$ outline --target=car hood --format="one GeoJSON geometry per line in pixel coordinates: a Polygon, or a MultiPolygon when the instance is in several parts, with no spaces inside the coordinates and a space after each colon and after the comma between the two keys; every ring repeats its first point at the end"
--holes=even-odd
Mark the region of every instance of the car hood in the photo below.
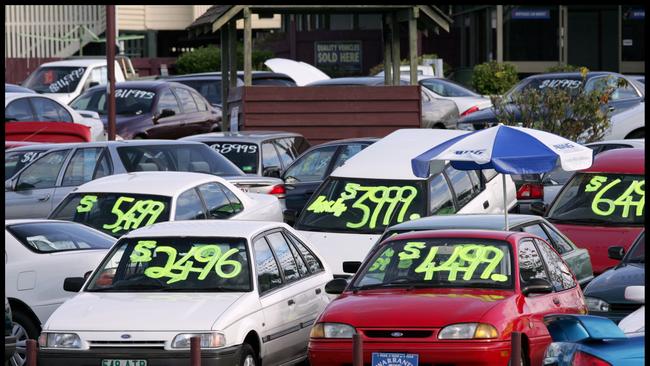
{"type": "Polygon", "coordinates": [[[355,294],[349,292],[342,295],[330,303],[318,322],[337,322],[349,324],[358,327],[430,327],[439,328],[450,324],[462,322],[478,322],[492,308],[514,296],[513,291],[470,289],[418,289],[412,290],[391,288],[360,291],[355,294]],[[463,311],[454,311],[461,308],[463,311]]]}
{"type": "Polygon", "coordinates": [[[596,277],[587,285],[584,291],[584,295],[598,298],[610,303],[634,303],[625,299],[624,295],[626,286],[645,286],[645,264],[623,264],[607,271],[596,277]]]}
{"type": "Polygon", "coordinates": [[[48,320],[44,330],[105,331],[120,331],[135,330],[158,331],[176,331],[180,329],[190,331],[208,330],[220,316],[245,293],[145,293],[141,292],[119,293],[82,292],[60,306],[48,320]]]}
{"type": "Polygon", "coordinates": [[[274,72],[286,74],[294,80],[298,86],[303,86],[313,82],[330,79],[329,76],[317,68],[307,63],[281,58],[272,58],[264,62],[265,67],[266,66],[274,72]]]}

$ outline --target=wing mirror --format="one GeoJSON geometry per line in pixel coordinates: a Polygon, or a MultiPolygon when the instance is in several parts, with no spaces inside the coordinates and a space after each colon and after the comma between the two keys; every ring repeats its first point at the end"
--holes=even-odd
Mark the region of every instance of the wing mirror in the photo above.
{"type": "Polygon", "coordinates": [[[540,294],[549,293],[553,292],[553,288],[552,284],[548,281],[544,279],[539,278],[535,278],[530,280],[523,286],[521,291],[524,296],[535,293],[540,294]]]}
{"type": "Polygon", "coordinates": [[[63,286],[64,291],[73,292],[79,292],[83,286],[84,282],[85,282],[85,278],[81,277],[67,277],[69,278],[65,278],[63,286]]]}
{"type": "Polygon", "coordinates": [[[538,202],[532,202],[530,208],[531,212],[537,215],[542,216],[544,215],[548,207],[548,205],[542,202],[536,201],[538,202]]]}
{"type": "Polygon", "coordinates": [[[346,279],[342,278],[336,278],[326,283],[325,288],[325,292],[328,294],[333,294],[337,295],[342,293],[348,285],[348,281],[346,279]]]}
{"type": "Polygon", "coordinates": [[[281,170],[279,166],[274,166],[264,167],[262,175],[267,177],[271,177],[280,178],[281,174],[281,170]]]}
{"type": "Polygon", "coordinates": [[[622,260],[625,254],[625,250],[624,247],[618,246],[613,246],[608,248],[608,256],[610,259],[617,260],[622,260]]]}
{"type": "Polygon", "coordinates": [[[624,298],[627,300],[644,304],[645,294],[645,286],[629,286],[625,288],[624,298]]]}
{"type": "Polygon", "coordinates": [[[357,272],[361,265],[361,261],[344,261],[343,264],[343,272],[345,273],[349,273],[353,274],[357,272]]]}

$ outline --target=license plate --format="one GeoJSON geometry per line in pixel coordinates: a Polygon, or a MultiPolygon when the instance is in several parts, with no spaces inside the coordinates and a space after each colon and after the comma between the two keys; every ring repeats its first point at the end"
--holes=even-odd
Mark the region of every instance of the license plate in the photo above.
{"type": "Polygon", "coordinates": [[[147,366],[147,360],[127,359],[103,359],[102,362],[101,366],[147,366]]]}
{"type": "Polygon", "coordinates": [[[418,366],[419,354],[394,353],[390,353],[372,352],[372,366],[418,366]]]}

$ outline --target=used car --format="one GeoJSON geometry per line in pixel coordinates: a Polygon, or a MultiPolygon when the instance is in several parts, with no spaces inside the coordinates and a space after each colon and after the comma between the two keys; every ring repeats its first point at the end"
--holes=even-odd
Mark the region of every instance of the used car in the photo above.
{"type": "Polygon", "coordinates": [[[643,229],[645,221],[644,192],[645,176],[645,149],[633,148],[624,148],[602,152],[595,157],[591,167],[575,173],[564,186],[549,208],[546,218],[579,247],[589,249],[594,274],[598,275],[619,263],[607,257],[609,246],[620,246],[628,250],[643,229]]]}
{"type": "Polygon", "coordinates": [[[495,170],[467,171],[456,170],[444,162],[433,168],[428,179],[414,176],[411,166],[411,159],[432,147],[466,133],[456,130],[424,129],[400,129],[374,143],[352,157],[330,174],[314,193],[297,220],[295,227],[317,247],[336,275],[343,274],[342,261],[361,261],[387,226],[426,216],[459,213],[503,213],[505,200],[508,210],[516,203],[513,181],[506,175],[506,201],[503,196],[504,190],[501,177],[497,178],[495,170]]]}
{"type": "Polygon", "coordinates": [[[344,164],[347,160],[379,139],[380,138],[355,138],[331,141],[312,147],[303,153],[285,169],[281,177],[285,183],[285,204],[284,219],[288,224],[293,225],[307,202],[318,187],[334,170],[344,164]]]}
{"type": "Polygon", "coordinates": [[[123,236],[115,245],[86,282],[83,278],[67,278],[64,287],[71,291],[81,291],[56,311],[46,324],[39,340],[39,364],[51,366],[100,365],[184,365],[189,362],[191,336],[201,337],[201,365],[266,365],[293,364],[306,359],[310,327],[329,301],[323,287],[333,276],[314,249],[285,223],[272,222],[228,221],[216,226],[208,221],[162,223],[135,230],[123,236]]]}
{"type": "MultiPolygon", "coordinates": [[[[207,72],[205,73],[199,73],[171,76],[164,78],[165,80],[183,84],[196,90],[200,94],[214,107],[222,108],[222,82],[221,73],[213,72],[207,72]]],[[[236,87],[244,86],[243,80],[237,77],[236,82],[236,87]]]]}
{"type": "MultiPolygon", "coordinates": [[[[125,139],[161,138],[172,139],[195,134],[213,131],[221,129],[221,111],[211,106],[209,102],[194,89],[183,84],[159,80],[150,81],[129,81],[115,84],[116,134],[125,139]]],[[[108,129],[108,106],[106,102],[106,86],[99,86],[90,89],[69,104],[74,109],[90,110],[98,113],[102,120],[106,129],[108,129]]]]}
{"type": "Polygon", "coordinates": [[[34,90],[17,85],[8,83],[5,83],[5,93],[30,93],[37,94],[34,90]]]}
{"type": "Polygon", "coordinates": [[[625,139],[644,139],[645,117],[645,103],[642,102],[637,105],[611,117],[611,125],[604,137],[605,140],[625,139]]]}
{"type": "MultiPolygon", "coordinates": [[[[272,193],[276,186],[282,185],[282,179],[269,177],[253,177],[247,176],[226,158],[199,142],[170,140],[127,140],[123,141],[110,141],[81,144],[50,144],[47,151],[5,181],[5,218],[45,218],[65,195],[79,185],[104,176],[137,171],[186,171],[213,174],[224,178],[241,189],[255,193],[272,193]]],[[[31,147],[21,147],[12,151],[30,151],[31,147]]]]}
{"type": "Polygon", "coordinates": [[[617,323],[633,312],[639,309],[640,305],[634,301],[630,301],[625,298],[625,291],[628,286],[645,286],[645,239],[643,231],[626,254],[624,247],[616,246],[608,248],[608,255],[611,260],[621,260],[616,266],[606,271],[594,279],[584,290],[585,300],[589,309],[590,315],[596,315],[606,317],[617,323]]]}
{"type": "Polygon", "coordinates": [[[65,221],[47,220],[5,220],[5,292],[13,313],[13,324],[12,334],[17,340],[17,352],[13,357],[12,366],[19,366],[25,364],[27,339],[37,339],[41,330],[41,326],[62,303],[72,296],[61,288],[64,278],[72,276],[81,276],[94,269],[115,242],[114,238],[80,224],[65,221]]]}
{"type": "Polygon", "coordinates": [[[459,117],[463,117],[475,112],[492,107],[492,102],[489,98],[476,93],[453,81],[443,78],[428,77],[419,79],[418,83],[433,93],[436,98],[452,100],[457,106],[460,113],[459,117]]]}
{"type": "Polygon", "coordinates": [[[387,239],[374,248],[350,283],[340,277],[326,284],[326,292],[341,294],[327,306],[310,331],[309,360],[312,366],[350,365],[353,353],[352,336],[359,335],[363,343],[363,364],[381,365],[390,364],[421,366],[428,365],[509,365],[511,349],[511,333],[516,330],[522,333],[523,348],[521,365],[541,365],[544,352],[551,338],[543,322],[543,316],[552,313],[583,314],[587,311],[580,288],[572,272],[552,247],[538,237],[529,233],[477,230],[437,230],[399,234],[387,239]]]}
{"type": "Polygon", "coordinates": [[[265,194],[245,193],[221,177],[207,174],[184,172],[138,172],[107,176],[81,185],[70,192],[52,212],[48,218],[73,221],[87,225],[117,238],[133,229],[159,222],[185,220],[220,219],[282,221],[282,210],[277,197],[265,194]]]}

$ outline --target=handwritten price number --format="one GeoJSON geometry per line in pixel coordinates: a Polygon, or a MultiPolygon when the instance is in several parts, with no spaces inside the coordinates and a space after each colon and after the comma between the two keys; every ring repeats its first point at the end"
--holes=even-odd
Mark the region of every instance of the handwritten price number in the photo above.
{"type": "Polygon", "coordinates": [[[91,195],[86,195],[80,200],[79,204],[75,210],[79,213],[92,211],[91,210],[97,200],[97,196],[91,195]]]}
{"type": "Polygon", "coordinates": [[[615,211],[617,206],[622,206],[623,210],[621,216],[625,218],[629,217],[631,205],[636,207],[634,216],[642,216],[645,202],[645,192],[644,190],[645,180],[634,180],[622,194],[616,200],[603,198],[606,192],[613,187],[621,182],[620,177],[603,186],[599,191],[597,190],[609,179],[604,176],[594,176],[585,188],[585,192],[593,192],[598,191],[595,195],[591,206],[592,210],[596,215],[603,216],[609,216],[615,211]],[[634,193],[640,196],[640,200],[634,201],[632,195],[634,193]],[[607,208],[602,210],[603,204],[607,208]]]}
{"type": "Polygon", "coordinates": [[[36,159],[40,154],[41,153],[35,152],[26,152],[21,158],[20,162],[23,163],[27,163],[32,161],[36,159]]]}
{"type": "Polygon", "coordinates": [[[131,263],[148,262],[152,259],[151,250],[153,249],[155,253],[165,253],[168,257],[167,261],[163,267],[157,266],[148,267],[144,272],[145,276],[156,279],[165,277],[169,278],[166,284],[171,284],[177,282],[186,280],[190,272],[199,272],[198,280],[203,281],[213,268],[218,276],[226,279],[235,277],[241,272],[242,264],[236,260],[228,259],[239,251],[237,248],[232,248],[222,254],[219,246],[213,245],[193,246],[183,257],[176,261],[178,253],[175,248],[168,246],[156,246],[156,241],[139,241],[130,257],[131,263]],[[202,267],[194,267],[194,261],[201,263],[207,263],[202,267]],[[232,270],[228,272],[224,271],[223,266],[231,266],[232,270]]]}
{"type": "Polygon", "coordinates": [[[124,202],[133,202],[136,200],[131,197],[119,197],[113,207],[111,212],[117,216],[116,221],[112,224],[104,224],[103,228],[111,231],[115,233],[121,230],[127,230],[139,228],[147,215],[149,218],[145,226],[148,225],[153,224],[165,208],[165,204],[161,202],[152,200],[146,200],[136,201],[133,205],[127,212],[123,212],[120,208],[120,205],[124,202]]]}
{"type": "Polygon", "coordinates": [[[257,145],[233,144],[214,144],[210,146],[216,150],[223,154],[227,154],[234,150],[238,153],[248,153],[253,154],[257,152],[257,145]]]}

